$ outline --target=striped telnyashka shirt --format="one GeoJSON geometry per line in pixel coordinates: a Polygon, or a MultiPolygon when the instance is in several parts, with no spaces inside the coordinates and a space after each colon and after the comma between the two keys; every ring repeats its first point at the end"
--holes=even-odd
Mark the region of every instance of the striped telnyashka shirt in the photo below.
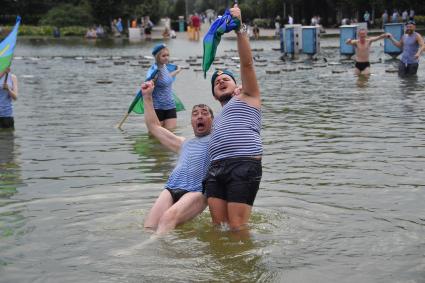
{"type": "Polygon", "coordinates": [[[212,160],[218,160],[226,158],[239,157],[249,157],[262,155],[262,145],[260,133],[261,129],[261,111],[258,109],[247,104],[236,97],[233,97],[223,108],[220,114],[214,119],[212,135],[209,147],[209,152],[212,160]]]}
{"type": "Polygon", "coordinates": [[[153,101],[154,109],[161,110],[167,110],[171,109],[176,108],[175,102],[172,93],[172,87],[173,79],[165,65],[159,67],[157,78],[155,82],[155,87],[152,95],[153,101]]]}
{"type": "MultiPolygon", "coordinates": [[[[0,79],[0,117],[13,117],[13,110],[12,99],[9,94],[3,87],[6,78],[6,74],[4,74],[0,79]]],[[[12,74],[7,76],[7,80],[6,82],[9,87],[9,88],[13,88],[12,74]]]]}
{"type": "Polygon", "coordinates": [[[166,184],[166,188],[175,189],[181,189],[189,191],[200,192],[202,191],[202,181],[204,178],[208,169],[210,161],[208,151],[208,146],[211,135],[203,137],[197,137],[187,140],[183,143],[180,155],[176,166],[172,172],[166,184]]]}

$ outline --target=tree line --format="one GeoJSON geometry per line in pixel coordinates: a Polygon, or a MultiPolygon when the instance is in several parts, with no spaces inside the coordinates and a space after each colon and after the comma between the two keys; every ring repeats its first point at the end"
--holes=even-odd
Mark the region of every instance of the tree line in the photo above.
{"type": "MultiPolygon", "coordinates": [[[[88,26],[94,24],[108,25],[112,19],[120,17],[125,21],[148,15],[155,23],[162,17],[167,16],[176,21],[179,15],[183,16],[196,12],[201,13],[208,9],[213,9],[219,14],[223,12],[226,7],[233,4],[233,0],[65,0],[3,0],[0,12],[0,24],[12,24],[17,14],[23,18],[23,24],[32,25],[48,25],[61,27],[68,26],[88,26]]],[[[283,22],[289,14],[294,18],[296,23],[309,23],[312,16],[319,15],[324,25],[328,26],[337,24],[341,17],[357,17],[359,20],[365,11],[369,11],[374,17],[379,18],[385,9],[390,13],[395,9],[400,11],[413,8],[417,14],[425,14],[425,6],[421,0],[298,0],[238,0],[239,5],[243,12],[244,20],[249,21],[258,18],[273,19],[279,15],[283,22]]]]}

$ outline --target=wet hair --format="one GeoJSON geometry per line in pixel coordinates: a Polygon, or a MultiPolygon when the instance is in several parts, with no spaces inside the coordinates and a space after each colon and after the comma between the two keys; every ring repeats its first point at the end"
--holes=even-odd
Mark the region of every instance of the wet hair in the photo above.
{"type": "Polygon", "coordinates": [[[193,111],[196,107],[203,108],[207,108],[212,118],[214,118],[213,110],[207,105],[205,104],[196,104],[198,105],[194,105],[192,109],[192,113],[193,111]]]}

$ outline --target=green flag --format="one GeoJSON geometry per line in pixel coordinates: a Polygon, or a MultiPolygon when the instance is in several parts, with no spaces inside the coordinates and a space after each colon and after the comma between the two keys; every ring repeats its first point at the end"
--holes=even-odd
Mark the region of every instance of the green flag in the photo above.
{"type": "MultiPolygon", "coordinates": [[[[132,109],[133,112],[139,114],[144,114],[144,110],[143,99],[141,95],[136,95],[137,100],[136,100],[135,104],[132,109]]],[[[176,107],[176,112],[185,110],[185,108],[183,104],[180,99],[176,96],[174,92],[173,93],[173,97],[175,101],[176,107]]]]}
{"type": "Polygon", "coordinates": [[[204,77],[206,77],[206,73],[209,69],[214,60],[216,54],[217,48],[221,40],[221,36],[225,33],[235,30],[239,29],[241,23],[239,19],[232,17],[229,10],[226,10],[223,16],[215,20],[211,25],[208,31],[205,35],[203,41],[203,61],[202,66],[204,74],[204,77]]]}
{"type": "Polygon", "coordinates": [[[10,33],[0,44],[0,72],[2,72],[6,70],[11,64],[16,43],[18,32],[18,30],[21,18],[18,16],[16,20],[16,23],[14,27],[10,33]]]}

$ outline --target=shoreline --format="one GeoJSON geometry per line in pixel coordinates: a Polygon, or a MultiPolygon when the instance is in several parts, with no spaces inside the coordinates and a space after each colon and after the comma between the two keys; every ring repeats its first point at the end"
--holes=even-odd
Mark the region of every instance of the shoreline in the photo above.
{"type": "MultiPolygon", "coordinates": [[[[42,35],[19,35],[18,40],[19,37],[27,39],[59,39],[57,40],[65,39],[69,39],[82,38],[86,40],[95,42],[97,40],[101,41],[112,40],[129,40],[128,34],[124,34],[118,37],[114,36],[108,36],[100,38],[86,38],[83,36],[78,36],[74,35],[66,36],[55,37],[52,35],[48,36],[42,35]]],[[[260,28],[260,33],[259,40],[280,40],[278,36],[275,35],[275,29],[268,29],[260,28]]],[[[163,27],[155,27],[152,31],[151,38],[149,39],[143,38],[139,40],[130,40],[130,42],[140,42],[152,40],[162,40],[164,39],[162,35],[163,27]]],[[[325,28],[323,32],[319,33],[321,38],[332,38],[339,37],[340,33],[340,28],[325,28]]],[[[383,29],[371,29],[368,31],[368,35],[377,35],[385,32],[383,29]]],[[[232,32],[222,35],[222,39],[236,39],[236,35],[232,32]]],[[[425,34],[425,27],[420,25],[415,31],[419,33],[424,36],[425,34]]],[[[177,38],[187,37],[187,31],[183,32],[176,32],[177,38]]],[[[207,28],[202,28],[200,35],[200,42],[207,31],[207,28]]],[[[250,39],[254,40],[252,34],[250,39]]],[[[165,38],[166,40],[170,40],[172,38],[165,38]]]]}

